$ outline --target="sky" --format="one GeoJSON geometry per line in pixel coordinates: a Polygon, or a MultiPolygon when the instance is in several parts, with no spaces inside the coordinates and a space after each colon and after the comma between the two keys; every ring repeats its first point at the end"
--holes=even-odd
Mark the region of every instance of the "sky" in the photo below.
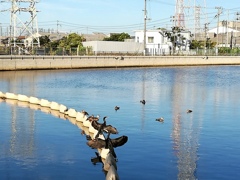
{"type": "MultiPolygon", "coordinates": [[[[113,32],[125,32],[133,35],[135,30],[142,30],[144,27],[144,0],[39,0],[36,6],[37,10],[39,11],[37,15],[38,24],[39,28],[48,29],[50,28],[64,32],[88,33],[99,32],[107,34],[113,32]]],[[[189,27],[193,27],[194,23],[193,7],[198,6],[202,7],[201,14],[201,27],[205,23],[209,23],[209,29],[216,27],[217,21],[216,14],[217,16],[218,11],[215,7],[222,7],[223,9],[222,13],[219,17],[219,21],[226,20],[234,20],[236,17],[236,12],[240,12],[240,5],[239,0],[184,0],[186,8],[185,9],[185,22],[189,27]]],[[[174,16],[176,0],[146,0],[147,4],[147,29],[165,28],[169,29],[174,25],[171,16],[174,16]]],[[[0,13],[0,25],[3,29],[10,25],[10,11],[5,11],[0,13]]],[[[0,11],[2,11],[10,8],[11,2],[5,2],[0,4],[0,11]]],[[[28,21],[30,18],[24,18],[25,12],[21,12],[18,16],[22,21],[28,21]]],[[[26,3],[22,3],[21,6],[25,6],[26,3]]]]}

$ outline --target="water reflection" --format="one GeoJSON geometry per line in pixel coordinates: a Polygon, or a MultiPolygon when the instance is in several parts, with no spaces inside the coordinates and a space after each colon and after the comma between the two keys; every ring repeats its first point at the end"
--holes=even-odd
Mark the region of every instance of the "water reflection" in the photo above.
{"type": "MultiPolygon", "coordinates": [[[[18,72],[0,73],[0,82],[1,90],[49,99],[69,105],[79,110],[84,109],[103,115],[110,115],[112,122],[119,127],[121,132],[126,130],[131,136],[131,140],[126,146],[125,152],[119,152],[125,161],[120,161],[123,176],[127,171],[127,175],[141,179],[148,178],[146,174],[150,174],[156,179],[158,175],[154,176],[155,170],[164,169],[162,173],[165,179],[170,174],[174,174],[169,179],[216,179],[225,179],[214,177],[214,174],[220,174],[217,168],[210,173],[208,164],[218,167],[227,168],[226,172],[220,172],[221,175],[228,175],[235,170],[239,159],[235,149],[239,149],[239,122],[235,119],[240,116],[239,111],[240,102],[238,90],[240,86],[239,81],[240,72],[238,67],[197,67],[175,68],[118,69],[108,70],[81,70],[59,71],[18,72]],[[155,118],[163,116],[165,120],[161,130],[156,127],[155,118]],[[144,162],[142,167],[138,167],[142,173],[134,174],[138,162],[144,162]],[[225,165],[225,157],[235,165],[229,168],[225,165]],[[114,111],[115,104],[121,107],[119,112],[114,111]],[[140,99],[146,99],[146,106],[140,103],[140,99]],[[188,108],[194,110],[191,114],[186,112],[188,108]],[[152,167],[147,167],[146,164],[152,164],[152,167]],[[160,161],[154,161],[157,156],[160,161]],[[142,143],[148,144],[143,147],[142,143]]],[[[9,137],[11,151],[15,157],[18,148],[24,148],[18,153],[28,157],[34,157],[38,143],[29,136],[24,141],[26,134],[19,135],[20,129],[34,136],[36,123],[32,117],[36,116],[36,112],[39,110],[55,117],[67,120],[84,131],[83,136],[91,132],[74,118],[68,118],[57,112],[37,105],[11,102],[11,122],[11,133],[9,137]],[[34,110],[26,114],[21,111],[16,105],[34,110]],[[20,119],[28,119],[26,127],[20,119]],[[23,141],[24,147],[18,142],[23,141]]],[[[131,179],[126,175],[123,179],[131,179]]],[[[91,152],[90,157],[95,153],[91,152]]]]}
{"type": "MultiPolygon", "coordinates": [[[[35,132],[34,128],[35,122],[34,114],[30,113],[27,119],[31,122],[26,122],[25,118],[21,112],[17,112],[17,106],[25,108],[31,108],[35,110],[39,110],[47,114],[50,114],[56,117],[61,118],[68,121],[74,125],[78,126],[82,130],[81,134],[86,136],[88,146],[101,152],[101,157],[98,152],[94,152],[98,157],[91,158],[91,162],[95,165],[98,163],[102,163],[104,168],[110,153],[115,158],[110,161],[112,162],[117,160],[117,156],[115,152],[114,148],[124,145],[128,140],[128,136],[122,136],[118,138],[112,139],[110,138],[110,134],[117,134],[116,131],[110,132],[114,128],[110,125],[107,125],[105,120],[106,116],[104,119],[104,123],[100,125],[101,126],[95,130],[98,131],[97,135],[93,134],[89,132],[89,127],[83,125],[83,123],[76,120],[76,117],[72,117],[62,113],[60,111],[54,110],[48,107],[42,107],[41,105],[31,104],[27,102],[21,102],[16,100],[1,98],[0,96],[0,102],[5,102],[11,105],[12,110],[11,132],[10,143],[9,153],[10,151],[9,157],[13,157],[17,160],[19,156],[19,160],[24,159],[24,162],[21,163],[20,166],[24,165],[25,166],[33,167],[36,162],[31,160],[36,159],[35,154],[36,150],[35,143],[35,132]],[[102,135],[105,139],[100,139],[98,135],[102,135]],[[106,138],[104,134],[106,132],[109,134],[106,138]],[[104,151],[107,152],[102,156],[104,151]],[[24,119],[23,121],[19,121],[20,119],[24,119]],[[26,125],[30,125],[29,127],[26,125]]],[[[114,174],[110,171],[105,170],[104,173],[107,177],[111,172],[111,176],[116,175],[118,176],[116,169],[114,174]]],[[[94,118],[90,115],[87,119],[91,122],[88,118],[94,118]]],[[[111,163],[108,165],[111,166],[111,163]]]]}
{"type": "MultiPolygon", "coordinates": [[[[11,109],[11,114],[12,112],[11,119],[11,133],[9,141],[10,146],[9,149],[9,157],[14,157],[17,159],[21,159],[22,157],[25,159],[30,159],[35,158],[35,147],[36,149],[35,143],[34,132],[35,134],[35,129],[34,112],[29,111],[29,115],[25,115],[17,110],[18,109],[16,105],[25,105],[24,103],[20,103],[15,100],[6,100],[7,103],[12,104],[11,109]],[[30,120],[27,123],[26,120],[30,120]]],[[[27,163],[29,162],[24,162],[25,165],[29,165],[33,165],[31,161],[30,164],[27,163]]]]}
{"type": "Polygon", "coordinates": [[[196,86],[190,87],[192,86],[184,86],[179,82],[186,81],[188,77],[181,73],[177,73],[175,78],[175,82],[173,86],[173,95],[172,93],[173,101],[173,126],[172,132],[173,146],[174,152],[178,159],[177,163],[178,169],[178,179],[199,179],[195,176],[196,174],[198,157],[199,139],[202,120],[198,119],[199,120],[194,119],[194,114],[198,113],[193,111],[189,111],[188,107],[196,107],[195,102],[201,103],[198,98],[199,88],[196,86]],[[191,91],[191,94],[185,93],[191,91]],[[193,95],[196,98],[192,98],[193,95]],[[185,104],[182,103],[185,102],[185,104]]]}

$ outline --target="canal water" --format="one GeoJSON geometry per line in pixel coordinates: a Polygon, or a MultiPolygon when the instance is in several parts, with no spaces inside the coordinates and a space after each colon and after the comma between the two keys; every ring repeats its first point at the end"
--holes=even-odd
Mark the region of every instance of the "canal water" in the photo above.
{"type": "MultiPolygon", "coordinates": [[[[100,115],[101,121],[104,116],[108,116],[107,122],[118,129],[119,134],[109,136],[113,139],[123,135],[128,136],[128,141],[125,145],[115,148],[118,160],[117,164],[119,177],[123,180],[167,179],[172,180],[178,179],[233,180],[240,179],[240,66],[206,66],[202,67],[129,68],[70,70],[51,70],[0,72],[0,91],[26,95],[45,99],[63,104],[78,111],[85,110],[90,114],[100,115]],[[163,124],[155,119],[161,117],[165,118],[163,124]],[[147,100],[145,106],[139,102],[143,99],[147,100]],[[121,108],[117,111],[113,110],[116,105],[121,108]],[[187,114],[188,109],[193,111],[187,114]]],[[[92,164],[91,160],[97,151],[87,146],[87,140],[80,127],[73,120],[61,118],[43,109],[34,108],[27,104],[8,100],[0,100],[0,179],[83,179],[88,180],[105,178],[101,163],[92,164]]]]}

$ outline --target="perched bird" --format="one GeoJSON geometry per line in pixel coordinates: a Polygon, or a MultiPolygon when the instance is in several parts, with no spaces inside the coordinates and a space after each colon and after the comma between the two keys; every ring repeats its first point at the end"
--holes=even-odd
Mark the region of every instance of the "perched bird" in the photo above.
{"type": "Polygon", "coordinates": [[[115,111],[119,110],[121,108],[119,106],[115,106],[115,111]]]}
{"type": "Polygon", "coordinates": [[[92,121],[92,122],[91,124],[94,129],[98,130],[98,132],[95,138],[97,137],[104,132],[108,132],[112,134],[118,134],[118,132],[116,128],[110,125],[108,125],[106,124],[106,120],[107,116],[106,115],[103,119],[104,122],[102,124],[96,121],[92,121]]]}
{"type": "Polygon", "coordinates": [[[85,120],[91,121],[90,122],[94,121],[98,121],[100,117],[99,115],[96,116],[92,115],[90,116],[85,120]]]}
{"type": "Polygon", "coordinates": [[[84,110],[81,111],[85,117],[85,115],[88,116],[89,115],[88,112],[87,112],[84,110]]]}
{"type": "Polygon", "coordinates": [[[105,148],[108,149],[109,149],[109,152],[114,156],[112,157],[117,158],[117,156],[114,150],[114,148],[112,142],[110,138],[110,134],[108,131],[108,135],[106,139],[106,144],[105,148]]]}
{"type": "Polygon", "coordinates": [[[128,136],[122,135],[124,136],[121,136],[117,138],[111,139],[112,144],[114,148],[117,147],[124,145],[128,140],[128,136]]]}
{"type": "Polygon", "coordinates": [[[114,57],[115,60],[124,60],[124,57],[122,56],[118,57],[114,57]]]}
{"type": "Polygon", "coordinates": [[[164,118],[162,117],[158,118],[157,117],[156,121],[163,122],[164,122],[164,118]]]}
{"type": "MultiPolygon", "coordinates": [[[[92,139],[88,140],[87,145],[92,148],[95,149],[108,148],[108,144],[106,144],[110,142],[108,141],[111,141],[112,147],[115,148],[121,146],[123,146],[128,140],[128,136],[124,136],[124,135],[117,138],[111,139],[109,137],[104,140],[100,138],[92,139]]],[[[110,134],[109,132],[108,135],[110,134]]]]}
{"type": "Polygon", "coordinates": [[[94,138],[95,138],[95,139],[99,137],[100,134],[103,134],[103,129],[106,125],[106,120],[107,116],[104,116],[103,119],[104,122],[102,124],[97,122],[98,121],[92,121],[92,123],[91,124],[94,129],[98,130],[98,132],[94,138]]]}
{"type": "Polygon", "coordinates": [[[146,103],[146,101],[144,100],[140,100],[140,104],[141,103],[145,105],[146,103]]]}
{"type": "Polygon", "coordinates": [[[118,130],[114,127],[111,125],[106,125],[106,120],[104,119],[103,127],[103,131],[108,132],[112,134],[118,134],[118,130]]]}
{"type": "Polygon", "coordinates": [[[191,113],[192,111],[193,110],[189,109],[188,108],[187,113],[191,113]]]}

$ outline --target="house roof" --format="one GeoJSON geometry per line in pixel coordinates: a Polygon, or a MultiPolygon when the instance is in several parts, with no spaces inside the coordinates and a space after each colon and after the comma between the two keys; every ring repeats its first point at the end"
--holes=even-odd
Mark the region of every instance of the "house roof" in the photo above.
{"type": "Polygon", "coordinates": [[[93,32],[93,34],[82,34],[83,36],[86,40],[87,41],[100,41],[104,39],[104,38],[108,36],[103,33],[97,32],[93,32]]]}

